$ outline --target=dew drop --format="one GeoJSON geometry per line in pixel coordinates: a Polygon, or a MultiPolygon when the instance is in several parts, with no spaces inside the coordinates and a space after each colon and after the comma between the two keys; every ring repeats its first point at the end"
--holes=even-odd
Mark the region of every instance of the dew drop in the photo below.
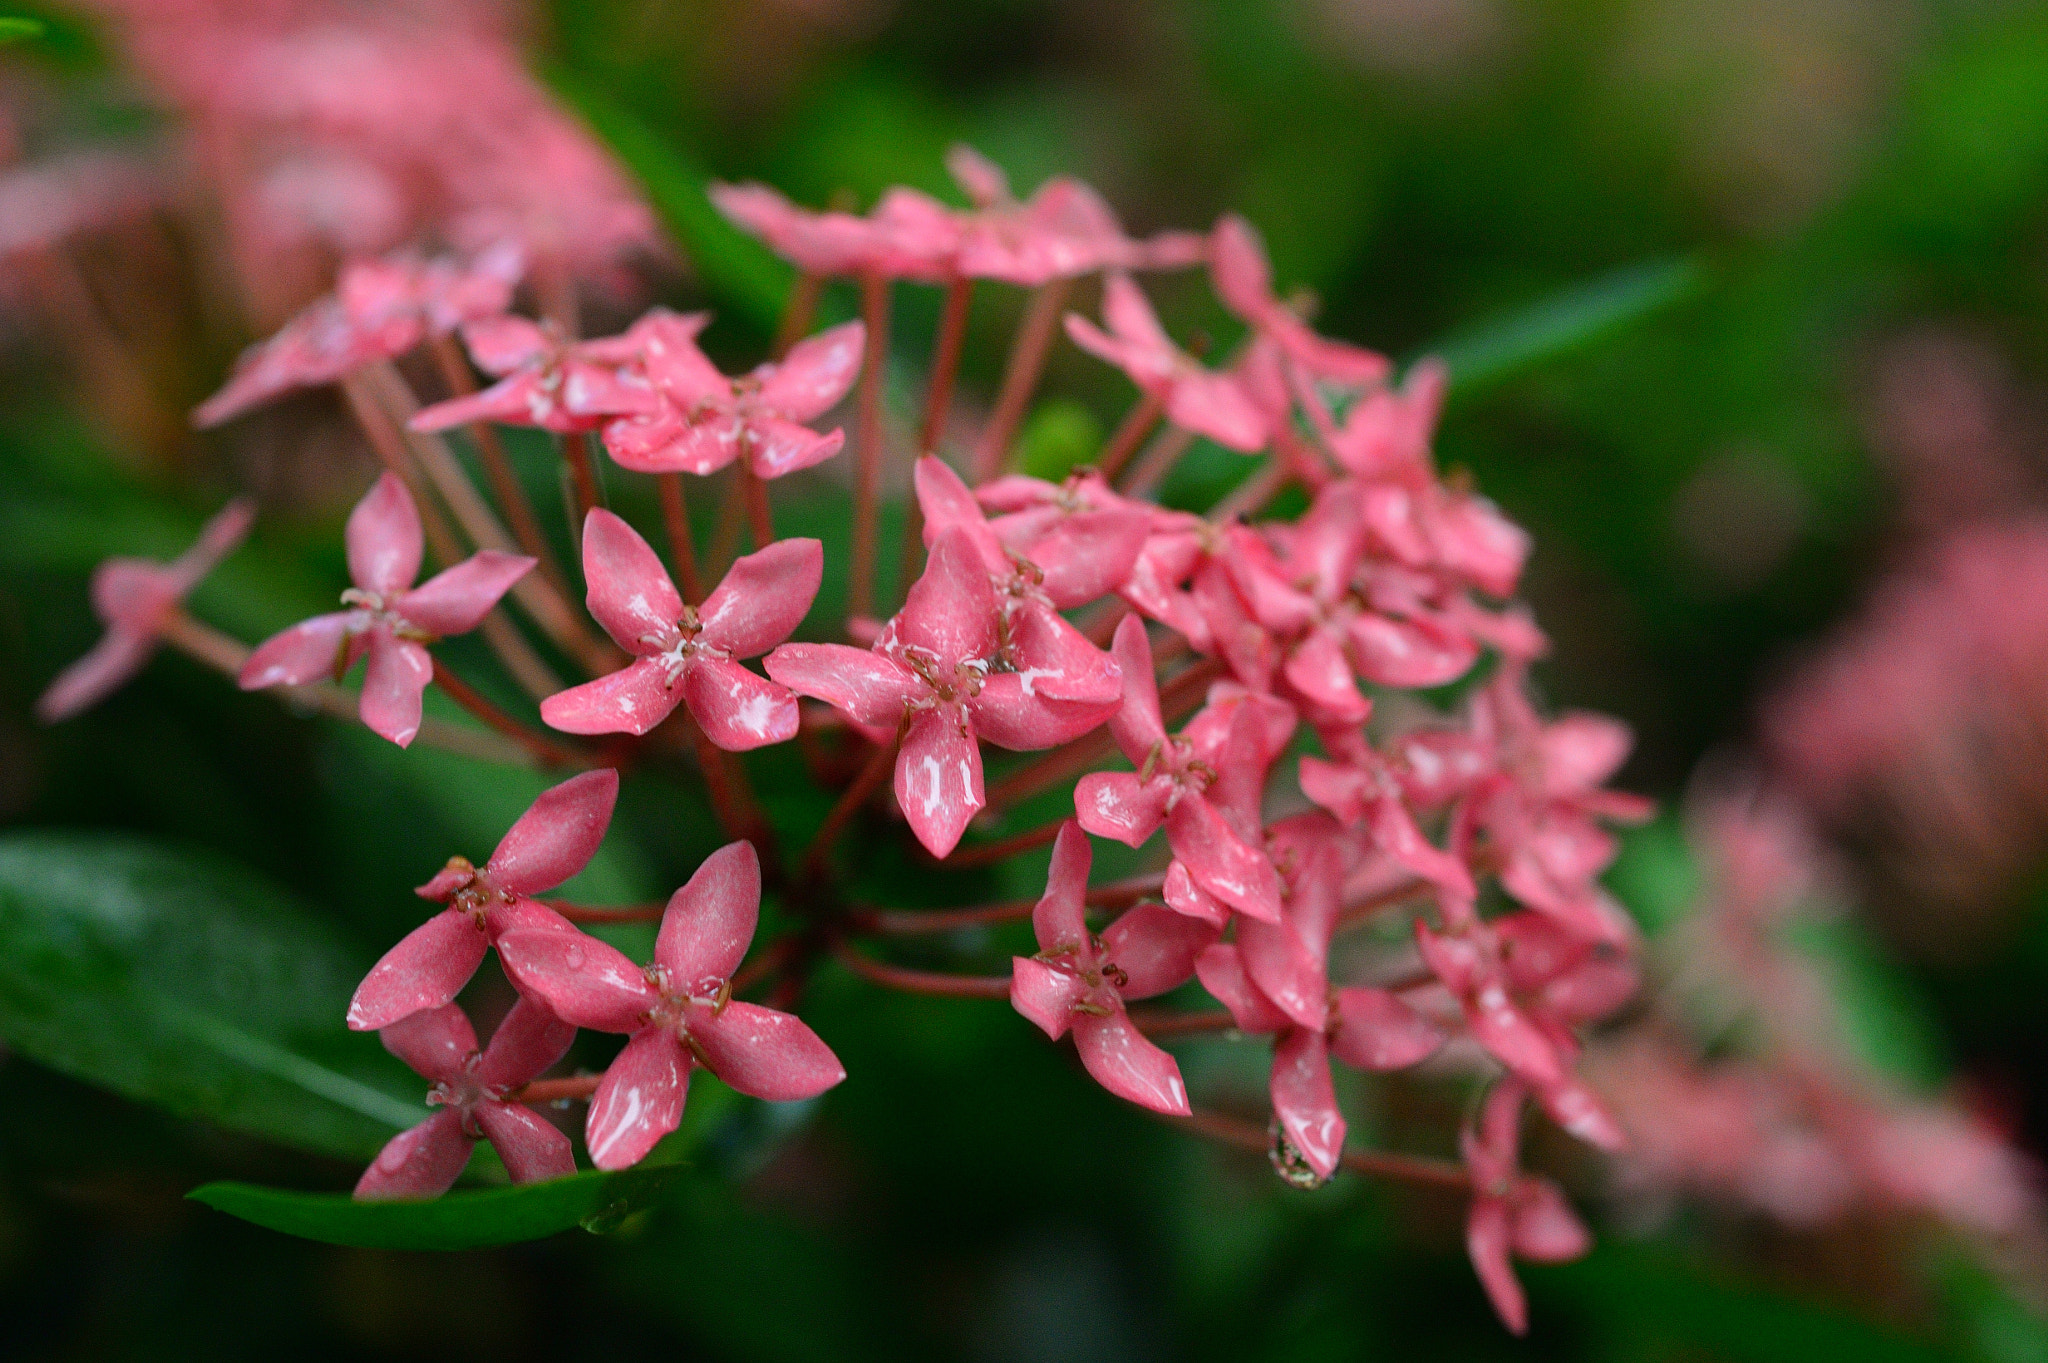
{"type": "Polygon", "coordinates": [[[565,963],[570,970],[579,970],[584,966],[586,959],[586,950],[579,944],[573,943],[568,946],[565,955],[565,963]]]}
{"type": "Polygon", "coordinates": [[[394,1174],[405,1166],[410,1152],[399,1143],[394,1142],[386,1146],[380,1153],[375,1162],[378,1169],[385,1174],[394,1174]]]}
{"type": "Polygon", "coordinates": [[[1304,1156],[1287,1137],[1277,1117],[1269,1123],[1269,1160],[1278,1176],[1291,1187],[1308,1190],[1322,1186],[1328,1180],[1316,1172],[1304,1156]]]}

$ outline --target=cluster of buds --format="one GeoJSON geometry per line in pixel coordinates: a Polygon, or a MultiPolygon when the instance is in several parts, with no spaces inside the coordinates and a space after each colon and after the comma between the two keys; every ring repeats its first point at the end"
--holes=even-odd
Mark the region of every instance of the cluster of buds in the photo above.
{"type": "Polygon", "coordinates": [[[1495,1306],[1517,1331],[1526,1315],[1509,1257],[1564,1258],[1588,1239],[1555,1186],[1518,1169],[1518,1132],[1530,1102],[1576,1139],[1618,1149],[1623,1131],[1578,1071],[1582,1033],[1632,993],[1634,932],[1598,881],[1618,850],[1607,824],[1646,816],[1645,802],[1605,789],[1630,747],[1621,725],[1583,713],[1545,721],[1529,698],[1528,669],[1547,643],[1515,593],[1530,543],[1492,504],[1436,471],[1430,445],[1449,376],[1425,362],[1395,383],[1384,357],[1310,331],[1298,303],[1276,295],[1259,235],[1235,216],[1206,233],[1131,239],[1092,190],[1060,179],[1019,200],[996,168],[964,149],[950,159],[970,209],[896,189],[868,215],[806,212],[763,187],[720,188],[715,201],[801,271],[784,335],[804,336],[825,278],[857,279],[864,312],[730,378],[698,346],[709,317],[655,310],[613,338],[577,339],[569,317],[508,314],[516,255],[350,264],[333,296],[254,353],[202,416],[216,422],[295,383],[341,381],[387,469],[349,522],[346,609],[299,624],[250,653],[165,604],[151,620],[109,613],[134,659],[158,636],[229,664],[245,687],[333,688],[367,654],[361,717],[394,743],[423,739],[422,691],[438,684],[521,760],[590,768],[544,795],[481,866],[456,858],[419,893],[446,906],[378,963],[349,1012],[434,1083],[435,1116],[393,1142],[358,1188],[362,1197],[431,1196],[453,1183],[475,1139],[490,1139],[516,1179],[563,1173],[571,1162],[523,1102],[589,1097],[584,1143],[598,1168],[632,1165],[678,1124],[693,1069],[769,1101],[813,1097],[845,1077],[831,1050],[797,1017],[743,997],[758,988],[788,1006],[826,958],[886,988],[1009,999],[1113,1094],[1206,1133],[1265,1147],[1287,1181],[1313,1187],[1347,1166],[1471,1191],[1470,1248],[1495,1306]],[[536,898],[587,862],[608,824],[619,769],[664,742],[693,757],[731,841],[660,909],[601,909],[536,898]],[[1053,481],[1011,471],[1010,448],[1073,284],[1102,277],[1102,322],[1067,313],[1064,333],[1129,376],[1138,399],[1095,461],[1053,481]],[[909,911],[849,904],[839,889],[847,828],[891,813],[931,862],[973,865],[1053,847],[1045,895],[1034,904],[909,911]],[[1419,1067],[1492,1085],[1457,1162],[1348,1148],[1331,1062],[1374,1074],[1419,1067]],[[848,614],[833,637],[790,643],[820,591],[824,546],[776,536],[770,483],[835,459],[850,442],[855,460],[848,614]],[[940,457],[965,319],[978,280],[1033,289],[1000,398],[961,468],[940,457]],[[469,482],[447,436],[465,430],[486,470],[503,470],[493,424],[551,431],[566,465],[590,631],[515,479],[491,474],[497,507],[469,482]],[[907,456],[891,451],[880,415],[891,289],[903,282],[947,291],[921,438],[907,456]],[[1273,1055],[1267,1129],[1195,1108],[1177,1061],[1156,1037],[1266,1037],[1273,1055]],[[1248,332],[1231,359],[1212,367],[1171,339],[1130,272],[1200,266],[1248,332]],[[947,974],[888,963],[871,949],[888,935],[1029,918],[1038,949],[1002,975],[947,974]],[[735,753],[792,740],[838,800],[800,857],[786,857],[735,753]],[[1197,436],[1247,456],[1245,481],[1207,515],[1162,507],[1151,495],[1197,436]],[[475,628],[532,696],[544,729],[489,702],[430,648],[475,628]],[[877,612],[877,505],[891,459],[915,491],[899,608],[877,612]],[[482,1053],[453,1000],[492,948],[523,1001],[482,1053]],[[603,505],[596,448],[658,490],[670,557],[603,505]],[[579,1027],[630,1038],[602,1077],[540,1079],[579,1027]],[[1164,830],[1152,874],[1091,889],[1092,835],[1143,850],[1164,830]],[[700,547],[687,514],[684,475],[725,479],[727,535],[700,547]],[[579,925],[636,916],[661,919],[653,964],[637,965],[579,925]],[[392,360],[432,341],[450,394],[422,408],[392,360]],[[1073,809],[1002,840],[977,829],[1066,787],[1073,809]],[[746,963],[764,884],[800,926],[746,963]],[[1198,982],[1223,1007],[1131,1008],[1198,982]],[[813,427],[858,388],[856,433],[813,427]],[[1308,504],[1293,520],[1259,518],[1290,487],[1308,504]],[[1457,687],[1451,707],[1390,695],[1457,687]],[[426,550],[445,570],[414,588],[426,550]],[[488,387],[452,351],[457,334],[488,387]]]}

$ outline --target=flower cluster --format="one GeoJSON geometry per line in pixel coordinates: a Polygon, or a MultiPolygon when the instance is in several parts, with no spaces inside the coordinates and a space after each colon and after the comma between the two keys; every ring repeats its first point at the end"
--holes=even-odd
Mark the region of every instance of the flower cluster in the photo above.
{"type": "MultiPolygon", "coordinates": [[[[1436,470],[1430,444],[1449,376],[1425,362],[1400,379],[1381,355],[1318,335],[1274,286],[1260,237],[1236,216],[1206,232],[1131,238],[1092,190],[1060,179],[1019,200],[998,170],[964,149],[950,159],[969,207],[893,190],[868,214],[806,212],[762,187],[719,188],[716,202],[810,277],[857,276],[869,308],[738,377],[722,373],[698,345],[710,317],[653,310],[616,337],[577,338],[569,315],[514,315],[520,250],[441,261],[406,254],[348,265],[337,289],[252,353],[200,419],[218,422],[297,385],[346,382],[387,469],[349,520],[346,609],[298,624],[249,653],[218,639],[243,687],[332,685],[367,654],[361,718],[401,746],[422,735],[422,692],[437,684],[526,761],[591,768],[544,794],[481,866],[457,856],[419,892],[444,907],[391,951],[363,983],[348,1014],[433,1082],[434,1116],[393,1142],[359,1186],[361,1197],[428,1196],[450,1186],[479,1138],[522,1180],[566,1172],[570,1153],[526,1102],[586,1096],[585,1148],[600,1169],[632,1165],[678,1124],[693,1069],[768,1101],[811,1098],[845,1077],[832,1051],[795,1015],[741,997],[761,983],[789,1003],[826,958],[887,987],[1007,998],[1115,1096],[1264,1147],[1288,1181],[1313,1187],[1350,1164],[1469,1188],[1471,1253],[1501,1315],[1519,1331],[1525,1314],[1510,1257],[1567,1258],[1587,1240],[1555,1185],[1519,1170],[1519,1127],[1531,1102],[1572,1137],[1616,1150],[1623,1132],[1579,1069],[1583,1033],[1632,993],[1635,935],[1598,880],[1618,851],[1608,824],[1646,817],[1645,802],[1607,789],[1630,746],[1622,726],[1594,715],[1539,715],[1527,674],[1547,642],[1515,595],[1530,542],[1495,506],[1436,470]],[[851,614],[831,636],[793,642],[821,589],[825,546],[775,534],[769,484],[854,449],[864,494],[890,454],[878,414],[888,288],[900,281],[949,289],[931,416],[943,419],[973,281],[1049,289],[1100,276],[1101,321],[1068,314],[1064,334],[1129,377],[1133,415],[1094,464],[1048,480],[1007,469],[1007,433],[993,420],[967,478],[928,439],[904,461],[915,496],[908,587],[886,618],[851,614]],[[1028,910],[1036,948],[1001,976],[942,975],[883,963],[861,943],[928,928],[916,912],[848,906],[839,887],[840,839],[887,785],[920,854],[943,864],[1053,848],[1044,897],[1028,910]],[[540,900],[590,860],[641,745],[693,757],[730,838],[663,907],[653,962],[637,964],[578,924],[639,913],[540,900]],[[1349,1149],[1332,1063],[1372,1074],[1415,1068],[1491,1083],[1460,1165],[1349,1149]],[[533,522],[515,479],[495,483],[496,509],[468,484],[447,440],[471,438],[488,466],[495,424],[552,432],[569,472],[585,606],[613,649],[566,602],[546,545],[503,530],[533,522]],[[1270,1134],[1196,1109],[1177,1060],[1156,1038],[1210,1031],[1263,1039],[1271,1047],[1270,1134]],[[788,859],[736,753],[794,740],[837,800],[801,860],[788,859]],[[1131,272],[1200,266],[1246,335],[1229,360],[1208,365],[1169,335],[1131,272]],[[1196,436],[1248,457],[1245,482],[1207,515],[1162,506],[1148,494],[1196,436]],[[474,628],[533,697],[544,729],[504,711],[451,672],[432,646],[474,628]],[[660,493],[670,560],[599,500],[594,446],[660,493]],[[444,400],[420,407],[389,360],[456,335],[489,386],[452,371],[444,400]],[[454,1000],[492,950],[522,1000],[483,1052],[454,1000]],[[723,478],[735,533],[700,566],[683,478],[723,478]],[[543,1079],[581,1027],[629,1038],[602,1075],[543,1079]],[[1092,836],[1156,852],[1154,875],[1091,889],[1092,836]],[[977,828],[1064,787],[1056,817],[1014,838],[988,841],[977,828]],[[747,964],[764,884],[799,926],[747,964]],[[585,677],[554,681],[500,598],[585,677]],[[1199,987],[1222,1008],[1131,1007],[1199,987]],[[858,387],[856,439],[824,421],[858,387]],[[1290,485],[1307,501],[1294,519],[1259,518],[1290,485]],[[1450,708],[1390,694],[1456,687],[1450,708]],[[443,571],[413,586],[428,551],[443,571]]],[[[858,498],[849,572],[856,612],[874,598],[875,504],[858,498]]],[[[1012,372],[1035,377],[1060,328],[1026,326],[1012,372]]],[[[1022,919],[1010,905],[927,916],[925,921],[1022,919]]],[[[788,334],[809,331],[802,288],[788,334]]]]}

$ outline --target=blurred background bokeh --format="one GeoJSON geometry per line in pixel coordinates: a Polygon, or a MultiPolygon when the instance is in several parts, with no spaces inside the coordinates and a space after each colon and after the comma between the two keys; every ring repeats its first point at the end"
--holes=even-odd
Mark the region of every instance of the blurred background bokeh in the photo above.
{"type": "MultiPolygon", "coordinates": [[[[966,140],[1029,185],[1064,171],[1096,184],[1135,228],[1202,227],[1235,208],[1264,228],[1281,281],[1313,292],[1320,329],[1407,358],[1477,337],[1482,359],[1549,325],[1576,338],[1455,391],[1437,448],[1535,536],[1527,593],[1556,644],[1536,675],[1551,702],[1621,715],[1639,738],[1622,786],[1658,797],[1665,813],[1630,838],[1612,887],[1652,933],[1661,989],[1690,988],[1719,893],[1798,901],[1849,1046],[1886,1094],[2048,1155],[2048,12],[2015,0],[566,0],[503,16],[543,94],[596,128],[656,211],[662,242],[593,280],[582,301],[594,333],[659,300],[722,310],[713,344],[752,362],[775,325],[774,277],[704,220],[703,179],[763,179],[804,203],[867,203],[892,183],[944,191],[943,151],[966,140]]],[[[1880,1196],[1818,1156],[1760,1188],[1767,1149],[1671,1096],[1649,1024],[1602,1059],[1618,1107],[1660,1128],[1631,1167],[1545,1143],[1531,1158],[1564,1175],[1600,1238],[1582,1263],[1527,1270],[1536,1328],[1516,1342],[1491,1317],[1465,1263],[1455,1202],[1350,1176],[1310,1195],[1285,1188],[1258,1158],[1195,1143],[1084,1085],[1002,1007],[878,996],[828,976],[812,1008],[856,1079],[801,1113],[704,1112],[700,1179],[621,1233],[440,1258],[332,1249],[284,1240],[181,1199],[212,1176],[340,1188],[352,1172],[127,1103],[17,1058],[0,1063],[0,1302],[9,1357],[477,1356],[1028,1360],[1394,1357],[2048,1359],[2041,1263],[2003,1208],[1973,1201],[1942,1138],[1907,1144],[1880,1196]]],[[[532,791],[493,789],[247,697],[173,658],[83,720],[44,730],[29,715],[36,693],[95,636],[84,582],[105,553],[167,554],[232,489],[264,499],[263,553],[200,595],[201,613],[250,638],[278,624],[269,602],[319,602],[340,564],[335,528],[371,468],[331,398],[309,396],[220,434],[184,425],[238,350],[328,285],[320,260],[282,250],[229,281],[196,222],[207,221],[179,94],[153,75],[143,28],[174,46],[184,5],[29,8],[46,26],[0,61],[0,821],[129,830],[202,844],[268,875],[375,948],[416,916],[409,890],[453,848],[480,854],[532,791]],[[35,264],[61,235],[70,269],[35,264]]],[[[1053,467],[1088,452],[1120,415],[1121,382],[1065,352],[1024,432],[1031,456],[1053,467]]],[[[711,835],[628,790],[616,894],[649,895],[677,883],[711,835]]],[[[979,306],[967,341],[962,404],[988,403],[1022,295],[979,306]]],[[[1391,1144],[1445,1146],[1456,1115],[1387,1105],[1370,1127],[1391,1144]]],[[[907,291],[895,361],[922,365],[939,294],[907,291]]],[[[1193,280],[1158,292],[1182,334],[1225,325],[1193,280]]],[[[426,48],[408,80],[468,80],[426,48]]],[[[1709,1061],[1736,1043],[1700,1022],[1709,1061]]],[[[315,176],[276,194],[341,192],[315,176]]],[[[605,223],[562,227],[586,248],[605,223]]]]}

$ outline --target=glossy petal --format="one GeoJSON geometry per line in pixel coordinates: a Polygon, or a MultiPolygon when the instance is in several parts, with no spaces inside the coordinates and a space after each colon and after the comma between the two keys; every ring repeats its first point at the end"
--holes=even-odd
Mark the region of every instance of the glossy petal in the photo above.
{"type": "Polygon", "coordinates": [[[795,738],[800,724],[797,698],[781,684],[761,677],[735,662],[708,657],[697,661],[684,671],[679,688],[693,718],[717,747],[729,751],[745,751],[795,738]]]}
{"type": "Polygon", "coordinates": [[[1289,684],[1304,697],[1313,702],[1339,723],[1350,724],[1362,723],[1370,712],[1370,704],[1358,691],[1342,641],[1331,629],[1317,629],[1302,638],[1288,654],[1282,670],[1289,684]]]}
{"type": "Polygon", "coordinates": [[[630,653],[643,654],[659,651],[659,646],[642,641],[645,635],[672,636],[685,605],[656,553],[626,521],[605,509],[593,508],[586,517],[583,540],[583,559],[587,590],[586,603],[593,617],[619,645],[630,653]]]}
{"type": "Polygon", "coordinates": [[[1133,847],[1143,845],[1164,821],[1175,788],[1171,779],[1163,776],[1142,783],[1135,773],[1114,772],[1085,774],[1076,785],[1074,799],[1077,820],[1091,834],[1117,840],[1133,847]]]}
{"type": "Polygon", "coordinates": [[[506,933],[496,942],[502,965],[520,991],[536,996],[561,1019],[576,1026],[616,1033],[640,1031],[645,1016],[660,998],[648,984],[643,969],[610,945],[585,934],[521,929],[506,933]]]}
{"type": "Polygon", "coordinates": [[[1409,1067],[1431,1056],[1446,1042],[1445,1034],[1431,1021],[1387,990],[1355,987],[1335,991],[1337,1023],[1331,1035],[1331,1049],[1346,1064],[1363,1071],[1386,1071],[1409,1067]]]}
{"type": "Polygon", "coordinates": [[[1325,1036],[1319,1029],[1291,1028],[1276,1041],[1270,1079],[1270,1093],[1275,1113],[1287,1138],[1320,1177],[1327,1178],[1336,1173],[1341,1157],[1347,1126],[1338,1108],[1330,1073],[1325,1036]]]}
{"type": "Polygon", "coordinates": [[[976,733],[988,742],[1013,751],[1041,750],[1071,741],[1099,726],[1113,713],[1118,703],[1113,697],[1099,701],[1069,701],[1027,691],[1025,678],[1019,673],[998,673],[987,676],[979,693],[965,703],[976,733]]]}
{"type": "Polygon", "coordinates": [[[543,792],[503,836],[486,865],[494,886],[513,895],[534,895],[561,884],[583,869],[595,855],[609,825],[618,792],[618,773],[610,768],[582,773],[543,792]]]}
{"type": "Polygon", "coordinates": [[[1321,1032],[1328,1017],[1329,987],[1323,959],[1287,924],[1245,920],[1238,924],[1237,945],[1245,969],[1260,991],[1296,1025],[1321,1032]]]}
{"type": "Polygon", "coordinates": [[[413,591],[407,592],[395,603],[396,612],[423,631],[437,636],[448,637],[464,634],[477,627],[504,594],[537,563],[530,557],[486,549],[433,577],[413,591]]]}
{"type": "Polygon", "coordinates": [[[1118,625],[1111,650],[1121,669],[1122,699],[1120,710],[1107,721],[1120,750],[1134,765],[1142,765],[1152,750],[1166,739],[1151,647],[1143,619],[1127,615],[1118,625]]]}
{"type": "Polygon", "coordinates": [[[899,805],[917,838],[933,856],[943,858],[953,850],[968,823],[985,804],[980,747],[957,707],[948,706],[918,713],[904,739],[895,765],[894,790],[899,805]]]}
{"type": "Polygon", "coordinates": [[[1445,685],[1464,675],[1478,658],[1478,647],[1469,639],[1414,621],[1400,620],[1369,612],[1354,617],[1347,630],[1358,673],[1369,681],[1406,690],[1445,685]]]}
{"type": "Polygon", "coordinates": [[[1106,715],[1113,714],[1122,702],[1123,686],[1120,664],[1110,655],[1097,648],[1079,630],[1050,608],[1034,601],[1013,611],[1010,618],[1010,644],[1016,676],[1026,699],[1047,698],[1100,707],[1106,715]]]}
{"type": "Polygon", "coordinates": [[[614,1170],[630,1167],[643,1158],[661,1138],[680,1125],[692,1061],[673,1031],[666,1027],[650,1027],[635,1033],[607,1070],[593,1098],[586,1120],[586,1144],[593,1162],[599,1169],[614,1170]]]}
{"type": "Polygon", "coordinates": [[[821,434],[797,423],[770,416],[755,416],[747,422],[748,467],[756,477],[768,481],[822,463],[839,453],[845,442],[844,430],[840,429],[821,434]]]}
{"type": "Polygon", "coordinates": [[[1508,1206],[1501,1197],[1475,1194],[1468,1214],[1466,1239],[1469,1256],[1490,1301],[1508,1329],[1519,1336],[1527,1332],[1526,1300],[1509,1260],[1511,1221],[1508,1206]]]}
{"type": "Polygon", "coordinates": [[[698,1012],[690,1020],[691,1036],[711,1071],[738,1092],[769,1101],[791,1101],[815,1097],[845,1079],[845,1068],[820,1038],[795,1015],[735,1000],[711,1019],[698,1012]]]}
{"type": "Polygon", "coordinates": [[[1584,1082],[1568,1075],[1562,1082],[1537,1088],[1537,1097],[1547,1114],[1569,1135],[1610,1153],[1620,1153],[1628,1148],[1629,1140],[1619,1123],[1600,1099],[1584,1082]]]}
{"type": "Polygon", "coordinates": [[[782,642],[800,625],[815,598],[822,576],[822,544],[815,539],[788,539],[738,559],[699,609],[701,643],[726,650],[735,658],[752,658],[782,642]]]}
{"type": "Polygon", "coordinates": [[[569,1176],[576,1172],[573,1151],[569,1138],[551,1123],[524,1104],[483,1101],[475,1109],[476,1120],[510,1174],[513,1183],[528,1183],[569,1176]]]}
{"type": "Polygon", "coordinates": [[[1090,937],[1086,921],[1086,896],[1092,861],[1092,847],[1081,827],[1070,821],[1061,825],[1054,844],[1045,892],[1033,909],[1032,920],[1036,941],[1043,952],[1064,952],[1087,947],[1090,937]]]}
{"type": "Polygon", "coordinates": [[[911,588],[894,625],[901,643],[926,649],[948,663],[993,657],[998,644],[996,599],[988,576],[970,535],[956,527],[941,534],[933,544],[924,573],[911,588]]]}
{"type": "Polygon", "coordinates": [[[674,987],[691,988],[703,981],[728,979],[739,967],[756,930],[762,884],[759,857],[750,841],[736,841],[717,850],[701,864],[689,881],[672,895],[664,912],[655,951],[656,961],[669,972],[674,987]]]}
{"type": "Polygon", "coordinates": [[[542,720],[557,731],[578,734],[630,733],[644,736],[669,716],[686,695],[682,680],[669,686],[667,665],[661,661],[642,658],[615,672],[548,697],[539,706],[542,720]]]}
{"type": "Polygon", "coordinates": [[[927,690],[914,674],[892,660],[864,649],[832,644],[784,644],[773,651],[764,661],[767,672],[774,680],[798,694],[826,701],[866,727],[895,729],[907,704],[927,690]]]}
{"type": "Polygon", "coordinates": [[[378,1155],[356,1185],[353,1195],[357,1201],[425,1200],[438,1197],[452,1187],[469,1160],[474,1143],[463,1134],[461,1114],[454,1108],[443,1108],[419,1125],[395,1136],[378,1155]]]}
{"type": "Polygon", "coordinates": [[[1522,1181],[1518,1203],[1514,1210],[1511,1245],[1516,1256],[1537,1262],[1568,1262],[1581,1257],[1590,1250],[1592,1243],[1590,1233],[1566,1201],[1560,1189],[1547,1179],[1528,1177],[1522,1181]]]}
{"type": "Polygon", "coordinates": [[[361,619],[357,612],[346,611],[314,616],[270,637],[249,655],[236,681],[243,690],[256,690],[278,685],[299,685],[332,678],[349,662],[353,643],[351,627],[361,619]]]}
{"type": "Polygon", "coordinates": [[[1119,995],[1129,1001],[1161,995],[1193,977],[1199,954],[1214,942],[1218,933],[1212,926],[1157,904],[1141,904],[1125,912],[1102,932],[1104,955],[1124,972],[1127,980],[1116,987],[1119,995]]]}
{"type": "Polygon", "coordinates": [[[1196,973],[1204,988],[1229,1011],[1238,1030],[1253,1033],[1277,1032],[1291,1026],[1291,1020],[1272,1003],[1249,977],[1237,945],[1217,943],[1205,948],[1196,959],[1196,973]]]}
{"type": "Polygon", "coordinates": [[[1172,386],[1164,408],[1169,419],[1184,429],[1204,435],[1227,448],[1248,454],[1263,449],[1271,436],[1266,418],[1233,375],[1201,371],[1183,373],[1172,386]]]}
{"type": "Polygon", "coordinates": [[[423,1077],[436,1082],[457,1079],[470,1055],[477,1051],[477,1039],[468,1017],[459,1006],[452,1003],[414,1012],[381,1029],[378,1037],[387,1050],[423,1077]]]}
{"type": "Polygon", "coordinates": [[[1282,891],[1278,875],[1264,853],[1247,845],[1206,798],[1183,798],[1167,817],[1168,836],[1175,854],[1201,887],[1235,910],[1262,921],[1274,922],[1280,919],[1282,891]]]}
{"type": "Polygon", "coordinates": [[[363,979],[351,1001],[346,1021],[352,1030],[380,1030],[418,1011],[446,1006],[471,978],[487,953],[488,943],[484,934],[467,914],[449,908],[433,916],[394,945],[363,979]]]}
{"type": "Polygon", "coordinates": [[[1074,1020],[1074,1008],[1089,992],[1086,984],[1076,973],[1030,958],[1014,957],[1010,997],[1014,1008],[1055,1041],[1065,1035],[1074,1020]]]}
{"type": "Polygon", "coordinates": [[[864,351],[865,329],[861,321],[853,321],[833,327],[798,343],[763,376],[759,391],[759,401],[795,422],[808,422],[828,412],[846,396],[858,376],[864,351]]]}
{"type": "Polygon", "coordinates": [[[1041,589],[1056,608],[1065,610],[1084,605],[1117,590],[1131,575],[1150,535],[1151,513],[1141,506],[1075,512],[1057,520],[1050,532],[1030,545],[1025,555],[1043,571],[1041,589]]]}
{"type": "Polygon", "coordinates": [[[1231,919],[1231,909],[1198,885],[1182,863],[1176,860],[1169,863],[1160,895],[1174,911],[1222,927],[1231,919]]]}
{"type": "Polygon", "coordinates": [[[482,1056],[477,1073],[478,1082],[490,1087],[514,1087],[530,1082],[563,1058],[574,1041],[577,1028],[559,1018],[539,1000],[522,997],[501,1021],[482,1056]]]}
{"type": "Polygon", "coordinates": [[[357,588],[390,596],[411,586],[419,572],[423,551],[423,531],[411,493],[397,476],[384,472],[351,512],[344,532],[350,576],[357,588]]]}
{"type": "Polygon", "coordinates": [[[1168,1115],[1188,1116],[1189,1110],[1184,1081],[1174,1058],[1143,1035],[1120,1009],[1104,1016],[1083,1013],[1074,1016],[1072,1027],[1078,1052],[1089,1073],[1110,1092],[1149,1109],[1168,1115]]]}
{"type": "Polygon", "coordinates": [[[946,532],[957,529],[969,536],[989,573],[1004,577],[1013,570],[1007,550],[985,520],[981,505],[957,473],[941,459],[928,456],[918,459],[913,472],[914,488],[924,520],[923,541],[929,550],[946,532]]]}
{"type": "Polygon", "coordinates": [[[373,731],[401,747],[408,746],[417,733],[421,719],[423,693],[433,677],[434,663],[426,649],[416,642],[398,639],[388,629],[376,628],[368,631],[368,662],[359,704],[361,719],[373,731]]]}

